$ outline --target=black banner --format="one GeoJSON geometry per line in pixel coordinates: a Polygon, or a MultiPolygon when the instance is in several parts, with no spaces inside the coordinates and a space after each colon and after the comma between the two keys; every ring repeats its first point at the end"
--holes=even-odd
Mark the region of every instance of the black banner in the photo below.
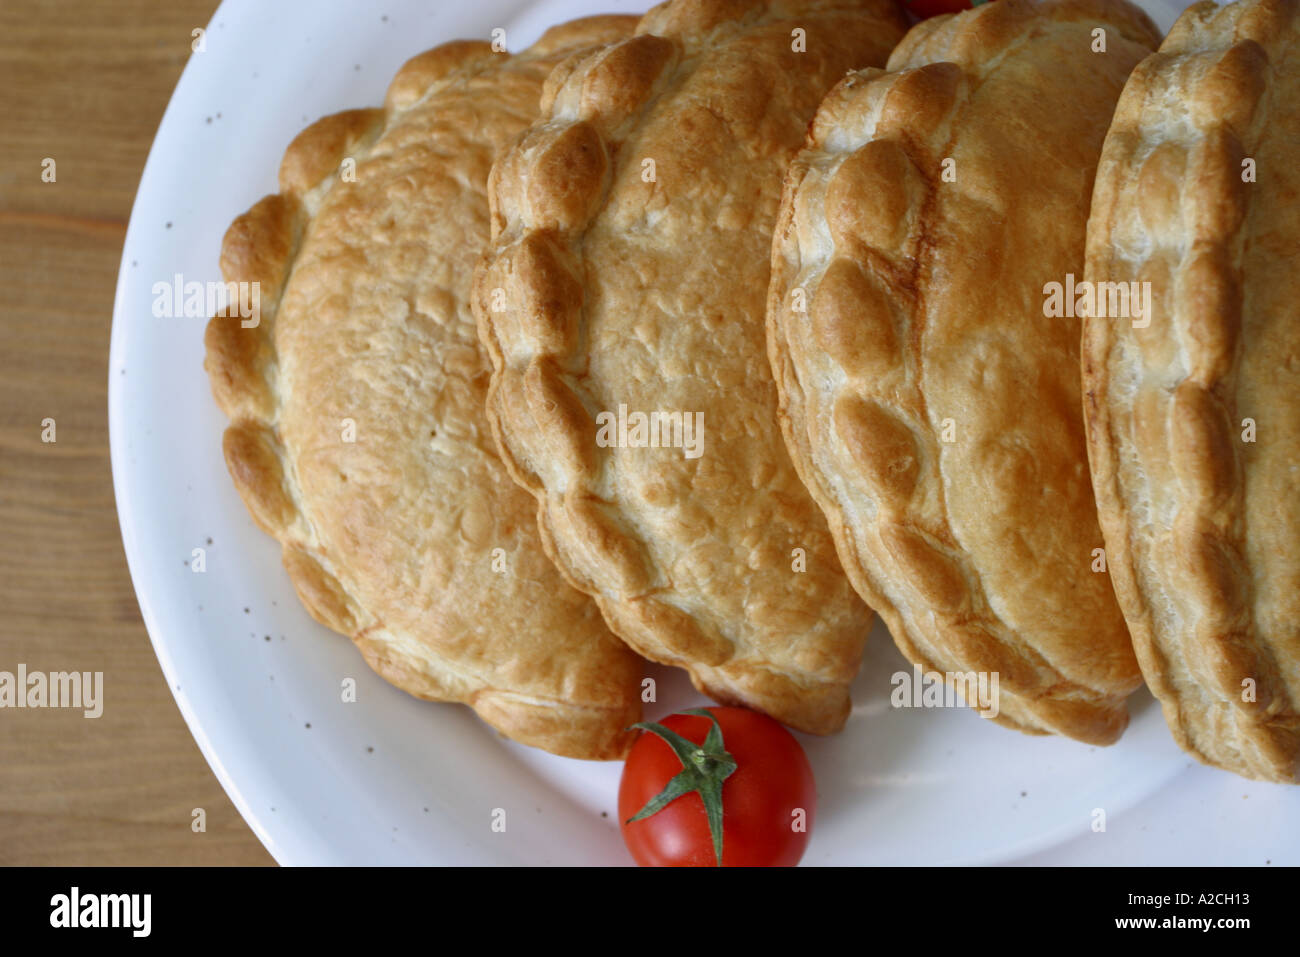
{"type": "Polygon", "coordinates": [[[806,937],[810,946],[860,927],[865,949],[876,939],[913,938],[916,947],[929,947],[951,934],[953,944],[997,936],[1004,941],[1134,939],[1182,941],[1194,934],[1225,946],[1283,932],[1294,923],[1296,872],[1288,869],[871,869],[813,869],[677,873],[649,870],[572,869],[543,876],[529,869],[281,869],[46,868],[1,870],[0,916],[9,942],[37,936],[130,945],[147,941],[217,943],[364,944],[410,935],[436,949],[464,946],[463,937],[480,932],[494,949],[514,936],[529,940],[566,934],[593,945],[596,931],[636,931],[639,938],[656,919],[665,929],[687,930],[730,942],[777,931],[806,937]]]}

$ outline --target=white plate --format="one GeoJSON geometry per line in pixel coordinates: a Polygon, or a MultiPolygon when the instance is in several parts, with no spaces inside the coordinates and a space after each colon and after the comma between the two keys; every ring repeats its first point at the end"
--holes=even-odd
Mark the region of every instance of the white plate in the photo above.
{"type": "MultiPolygon", "coordinates": [[[[529,44],[548,24],[590,12],[640,9],[630,2],[449,3],[226,0],[207,29],[205,51],[192,55],[161,125],[146,167],[126,240],[116,299],[110,362],[110,417],[113,472],[124,542],[142,613],[175,698],[200,747],[237,807],[276,859],[285,864],[390,863],[628,863],[613,817],[619,767],[560,759],[504,741],[462,707],[418,702],[373,676],[349,642],[312,622],[294,597],[274,543],[255,528],[227,477],[218,441],[223,425],[202,368],[203,318],[154,318],[152,285],[181,273],[187,280],[218,280],[218,247],[227,222],[273,188],[279,157],[295,132],[324,113],[379,103],[392,73],[408,57],[440,42],[505,27],[512,49],[529,44]],[[358,702],[341,702],[340,681],[357,678],[358,702]],[[194,548],[206,549],[206,573],[190,571],[194,548]],[[507,810],[505,834],[489,827],[496,808],[507,810]]],[[[991,725],[967,710],[895,710],[888,707],[889,675],[907,666],[879,625],[854,694],[855,712],[845,732],[831,739],[803,738],[820,783],[818,822],[806,860],[811,863],[1009,862],[1036,853],[1044,861],[1296,863],[1300,836],[1273,837],[1261,811],[1297,815],[1297,790],[1256,785],[1197,767],[1176,750],[1150,697],[1136,696],[1132,726],[1116,748],[1097,749],[1062,740],[1029,738],[991,725]],[[1106,811],[1108,830],[1093,834],[1096,808],[1106,811]]],[[[656,668],[665,692],[653,717],[697,698],[679,674],[656,668]]],[[[1153,1],[1147,5],[1166,28],[1179,8],[1153,1]]]]}

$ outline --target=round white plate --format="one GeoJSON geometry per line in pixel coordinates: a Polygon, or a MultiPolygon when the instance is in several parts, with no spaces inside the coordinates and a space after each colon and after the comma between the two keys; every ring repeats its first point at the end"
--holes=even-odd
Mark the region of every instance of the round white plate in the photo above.
{"type": "MultiPolygon", "coordinates": [[[[487,863],[629,864],[614,818],[619,765],[564,760],[502,740],[463,707],[420,702],[385,684],[367,669],[350,643],[313,622],[301,607],[280,564],[278,546],[256,529],[229,481],[219,447],[224,421],[211,398],[202,363],[203,316],[157,318],[152,309],[156,282],[219,280],[218,250],[227,223],[274,187],[279,157],[298,130],[325,113],[380,103],[391,75],[410,55],[454,37],[484,37],[504,26],[512,49],[528,45],[547,25],[585,13],[642,8],[626,0],[450,3],[226,0],[206,29],[205,50],[193,54],[164,117],[145,170],[125,243],[115,307],[110,364],[110,420],[113,469],[122,533],[140,607],[167,679],[194,737],[237,807],[276,859],[285,864],[487,863]],[[344,678],[356,678],[357,702],[342,701],[344,678]],[[495,809],[506,810],[506,832],[491,829],[495,809]],[[192,571],[195,549],[203,549],[206,571],[192,571]]],[[[1191,766],[1173,744],[1150,697],[1135,696],[1132,726],[1117,746],[1105,749],[1019,735],[985,722],[969,710],[899,710],[889,707],[890,675],[908,667],[878,624],[854,695],[855,713],[844,733],[829,739],[803,737],[820,785],[818,821],[806,861],[822,864],[1008,862],[1037,852],[1039,860],[1163,861],[1183,858],[1250,863],[1296,854],[1297,837],[1279,851],[1240,795],[1295,815],[1295,794],[1191,766]],[[1107,831],[1092,830],[1104,811],[1107,831]]],[[[678,673],[652,667],[662,692],[650,718],[699,699],[678,673]]],[[[1166,28],[1181,5],[1157,0],[1146,5],[1166,28]]]]}

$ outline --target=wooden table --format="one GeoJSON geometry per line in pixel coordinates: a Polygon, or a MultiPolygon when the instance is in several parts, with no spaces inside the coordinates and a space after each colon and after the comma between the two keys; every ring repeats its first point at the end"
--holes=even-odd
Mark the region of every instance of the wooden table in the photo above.
{"type": "Polygon", "coordinates": [[[111,486],[106,413],[107,363],[113,296],[127,221],[147,152],[169,96],[190,54],[191,29],[208,24],[218,0],[4,0],[0,10],[0,279],[5,313],[0,321],[0,669],[103,671],[107,706],[98,720],[68,710],[0,710],[0,864],[273,864],[225,794],[198,751],[166,686],[139,614],[123,555],[111,486]],[[56,419],[56,443],[42,443],[42,419],[56,419]],[[194,808],[206,809],[206,833],[190,829],[194,808]],[[55,159],[56,182],[42,182],[44,159],[55,159]]]}

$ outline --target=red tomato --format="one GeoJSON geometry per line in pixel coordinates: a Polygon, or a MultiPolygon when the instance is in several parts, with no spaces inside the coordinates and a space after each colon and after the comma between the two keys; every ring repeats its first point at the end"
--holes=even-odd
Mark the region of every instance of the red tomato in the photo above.
{"type": "Polygon", "coordinates": [[[904,0],[904,6],[906,10],[919,19],[925,19],[943,14],[956,13],[979,5],[987,0],[941,0],[904,0]]]}
{"type": "MultiPolygon", "coordinates": [[[[711,707],[706,710],[715,717],[721,730],[723,748],[735,760],[736,770],[722,781],[723,866],[793,866],[802,858],[813,824],[816,793],[811,767],[799,743],[782,725],[767,716],[739,707],[711,707]]],[[[624,841],[641,866],[715,866],[717,862],[704,802],[699,792],[685,793],[652,815],[629,824],[628,820],[642,810],[685,767],[673,749],[656,734],[644,730],[633,746],[621,778],[618,807],[624,841]]],[[[659,724],[698,745],[703,744],[713,723],[703,716],[676,714],[663,719],[659,724]]]]}

